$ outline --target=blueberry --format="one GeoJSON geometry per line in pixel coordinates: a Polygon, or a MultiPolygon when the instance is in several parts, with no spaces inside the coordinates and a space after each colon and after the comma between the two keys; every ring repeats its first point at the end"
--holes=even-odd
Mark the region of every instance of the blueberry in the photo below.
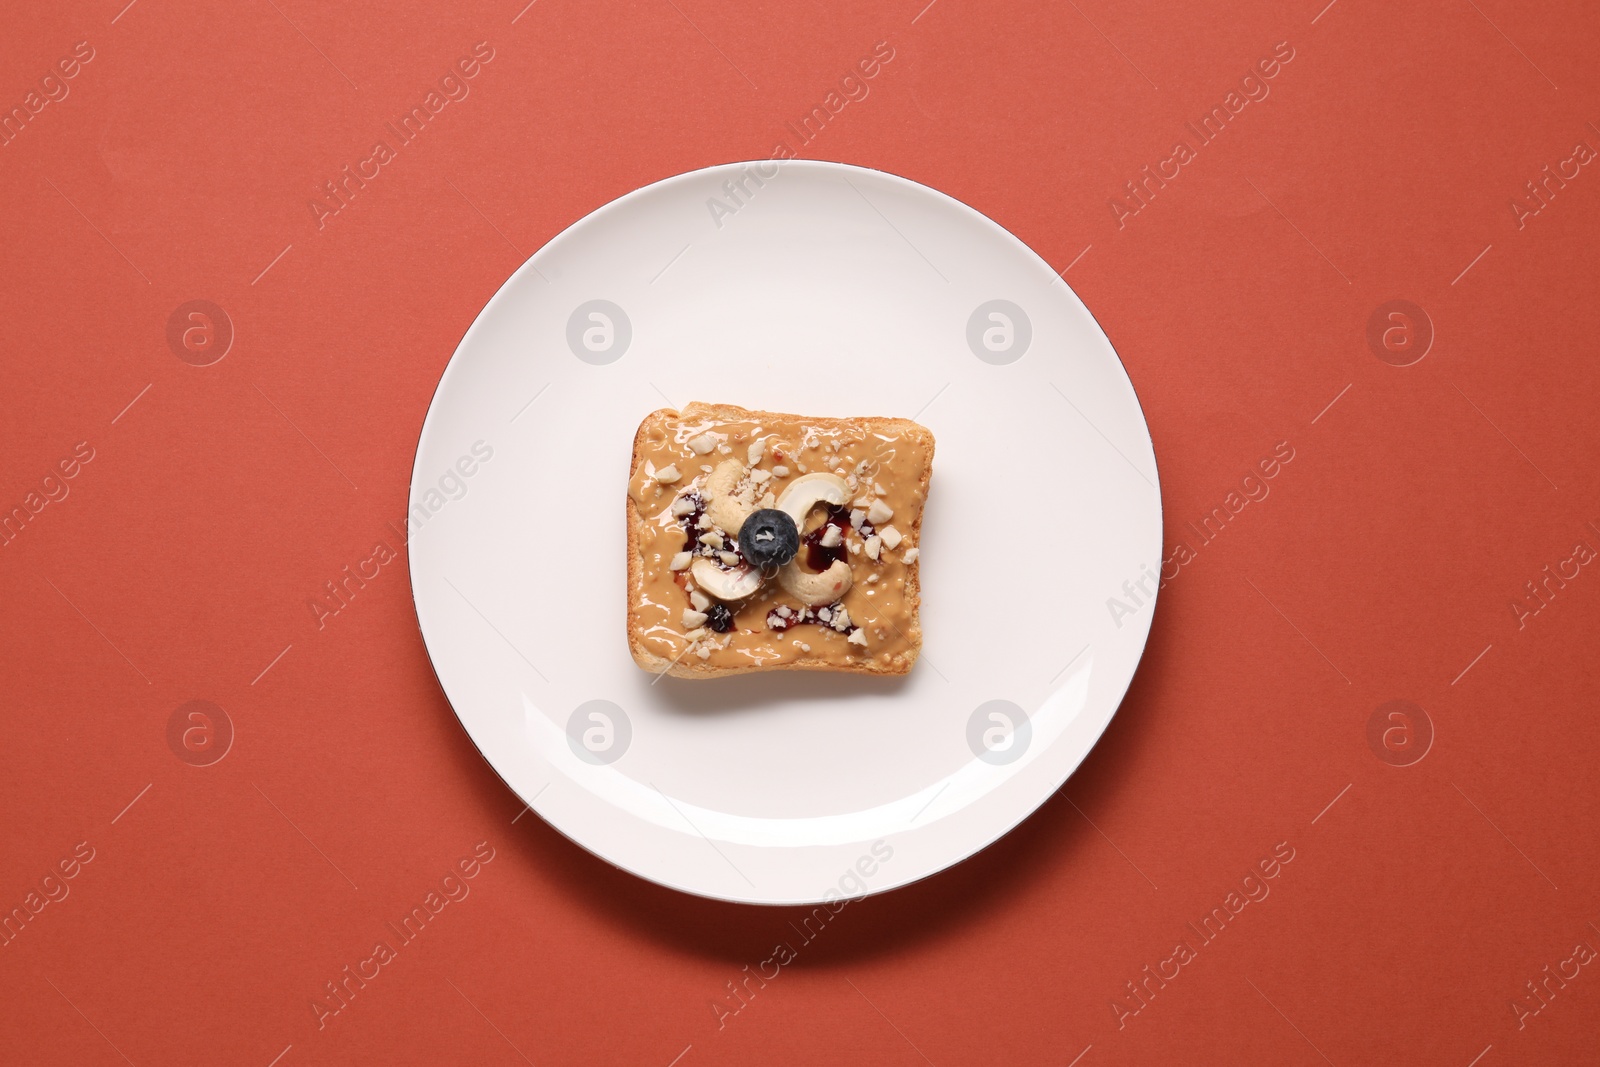
{"type": "Polygon", "coordinates": [[[706,612],[707,616],[706,625],[715,632],[726,633],[734,627],[734,618],[732,613],[723,603],[713,603],[706,612]]]}
{"type": "Polygon", "coordinates": [[[792,560],[798,552],[800,545],[799,533],[794,521],[786,512],[775,509],[761,509],[752,513],[745,521],[738,534],[740,552],[749,563],[764,570],[781,566],[792,560]]]}

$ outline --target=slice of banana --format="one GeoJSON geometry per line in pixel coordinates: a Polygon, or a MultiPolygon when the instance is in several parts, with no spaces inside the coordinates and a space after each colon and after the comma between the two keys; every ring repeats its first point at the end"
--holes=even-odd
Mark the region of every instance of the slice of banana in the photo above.
{"type": "Polygon", "coordinates": [[[753,594],[761,586],[762,576],[759,570],[745,565],[724,571],[708,558],[701,557],[694,559],[690,569],[694,580],[698,587],[709,595],[723,602],[735,602],[753,594]]]}

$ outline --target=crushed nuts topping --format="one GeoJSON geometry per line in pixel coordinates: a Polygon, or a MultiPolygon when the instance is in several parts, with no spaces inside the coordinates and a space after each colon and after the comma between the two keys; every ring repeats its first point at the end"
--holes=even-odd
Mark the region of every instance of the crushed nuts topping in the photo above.
{"type": "Polygon", "coordinates": [[[785,605],[781,605],[768,612],[766,623],[768,629],[781,632],[802,624],[816,624],[842,634],[851,634],[858,628],[851,619],[847,609],[840,603],[835,603],[815,608],[803,606],[792,609],[785,605]]]}

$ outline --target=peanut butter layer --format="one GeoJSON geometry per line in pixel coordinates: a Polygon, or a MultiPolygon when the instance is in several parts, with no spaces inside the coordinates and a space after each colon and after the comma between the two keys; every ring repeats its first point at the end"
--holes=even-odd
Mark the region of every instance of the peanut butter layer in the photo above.
{"type": "MultiPolygon", "coordinates": [[[[902,419],[823,419],[690,403],[680,414],[664,409],[647,417],[639,430],[629,487],[636,559],[630,568],[629,619],[636,656],[644,666],[651,657],[672,664],[674,674],[705,674],[744,668],[834,669],[896,674],[908,672],[920,647],[918,562],[920,527],[934,443],[926,428],[902,419]],[[848,488],[848,523],[842,514],[835,518],[851,583],[839,599],[807,607],[772,573],[747,597],[723,601],[696,582],[686,552],[720,567],[738,563],[724,552],[740,531],[726,528],[754,509],[771,508],[795,480],[814,471],[836,475],[848,488]],[[706,624],[707,602],[724,603],[732,614],[732,628],[720,633],[706,624]],[[712,537],[689,542],[690,521],[712,537]],[[806,620],[782,630],[772,628],[798,618],[806,620]]],[[[818,506],[799,524],[802,538],[829,521],[828,507],[818,506]]],[[[804,547],[794,564],[811,574],[804,547]]]]}

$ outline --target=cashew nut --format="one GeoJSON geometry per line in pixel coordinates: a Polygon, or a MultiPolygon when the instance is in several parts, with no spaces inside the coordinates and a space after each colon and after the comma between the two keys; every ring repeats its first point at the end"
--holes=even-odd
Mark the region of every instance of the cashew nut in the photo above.
{"type": "Polygon", "coordinates": [[[725,570],[720,568],[708,558],[700,557],[693,560],[690,570],[694,580],[699,588],[720,601],[731,602],[740,600],[753,594],[761,585],[762,575],[758,569],[746,566],[725,570]]]}
{"type": "MultiPolygon", "coordinates": [[[[849,563],[837,559],[822,573],[811,573],[801,568],[798,556],[780,569],[779,582],[786,591],[808,606],[818,606],[836,602],[852,587],[853,576],[849,563]]],[[[819,504],[842,505],[849,499],[849,490],[845,479],[828,472],[813,472],[802,475],[787,486],[777,501],[777,508],[789,514],[799,530],[804,531],[811,510],[819,504]]]]}
{"type": "Polygon", "coordinates": [[[832,603],[842,598],[851,587],[854,578],[850,567],[844,560],[836,560],[822,573],[812,573],[801,569],[797,557],[779,569],[779,582],[785,590],[807,606],[819,606],[832,603]]]}
{"type": "Polygon", "coordinates": [[[799,531],[805,532],[806,521],[812,508],[819,504],[825,503],[836,506],[842,505],[849,499],[849,491],[845,480],[825,471],[805,474],[791,482],[777,500],[777,508],[786,512],[793,518],[799,531]]]}
{"type": "Polygon", "coordinates": [[[735,493],[745,473],[745,465],[736,459],[728,459],[720,463],[707,478],[703,488],[706,501],[705,514],[712,524],[731,534],[736,534],[754,508],[754,492],[735,493]]]}

